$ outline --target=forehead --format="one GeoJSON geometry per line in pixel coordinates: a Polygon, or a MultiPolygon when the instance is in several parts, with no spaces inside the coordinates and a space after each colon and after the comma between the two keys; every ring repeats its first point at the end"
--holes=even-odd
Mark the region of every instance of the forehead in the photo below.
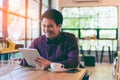
{"type": "Polygon", "coordinates": [[[43,18],[42,23],[43,24],[55,24],[55,21],[52,19],[47,18],[43,18]]]}

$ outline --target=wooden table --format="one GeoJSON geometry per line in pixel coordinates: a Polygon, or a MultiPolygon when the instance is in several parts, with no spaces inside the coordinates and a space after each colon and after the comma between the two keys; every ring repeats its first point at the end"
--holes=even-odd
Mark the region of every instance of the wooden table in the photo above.
{"type": "Polygon", "coordinates": [[[20,52],[18,49],[13,49],[15,50],[0,50],[0,58],[5,60],[5,55],[7,55],[7,59],[9,59],[12,54],[20,52]]]}
{"type": "Polygon", "coordinates": [[[8,74],[0,77],[0,80],[82,80],[82,79],[86,73],[86,69],[80,69],[80,71],[76,73],[73,73],[59,72],[58,73],[56,72],[57,73],[48,71],[36,70],[31,69],[33,68],[23,67],[18,67],[13,70],[8,74]],[[10,78],[11,75],[13,79],[10,78]]]}
{"type": "Polygon", "coordinates": [[[15,50],[2,50],[1,49],[0,54],[5,54],[16,53],[20,51],[17,49],[13,49],[15,50]]]}

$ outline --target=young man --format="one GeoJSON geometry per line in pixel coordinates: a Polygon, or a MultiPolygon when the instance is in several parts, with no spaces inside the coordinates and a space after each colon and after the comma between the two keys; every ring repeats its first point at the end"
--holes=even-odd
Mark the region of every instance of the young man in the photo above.
{"type": "Polygon", "coordinates": [[[42,21],[41,19],[42,23],[42,29],[44,33],[44,35],[42,35],[33,41],[31,45],[30,44],[30,48],[34,48],[37,49],[42,57],[43,58],[35,58],[35,60],[34,60],[37,65],[39,65],[39,67],[43,70],[50,66],[51,62],[55,62],[64,64],[65,68],[74,68],[78,67],[79,61],[79,51],[76,37],[72,34],[64,32],[61,32],[62,22],[63,22],[63,18],[62,14],[58,11],[54,9],[50,9],[46,11],[42,16],[42,21]]]}

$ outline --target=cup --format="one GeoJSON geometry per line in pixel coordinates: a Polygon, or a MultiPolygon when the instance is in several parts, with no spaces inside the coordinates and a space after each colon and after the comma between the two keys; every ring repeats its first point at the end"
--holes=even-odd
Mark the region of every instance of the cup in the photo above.
{"type": "Polygon", "coordinates": [[[60,63],[55,63],[53,62],[50,64],[51,70],[56,71],[63,69],[64,69],[64,65],[60,63]]]}

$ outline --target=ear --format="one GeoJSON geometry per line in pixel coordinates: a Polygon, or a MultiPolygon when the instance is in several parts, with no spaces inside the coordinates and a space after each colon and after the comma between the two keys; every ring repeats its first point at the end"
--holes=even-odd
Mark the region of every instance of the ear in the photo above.
{"type": "Polygon", "coordinates": [[[59,29],[60,32],[61,30],[62,24],[60,24],[57,26],[59,29]]]}
{"type": "Polygon", "coordinates": [[[61,30],[62,25],[63,24],[59,24],[58,26],[61,30]]]}

